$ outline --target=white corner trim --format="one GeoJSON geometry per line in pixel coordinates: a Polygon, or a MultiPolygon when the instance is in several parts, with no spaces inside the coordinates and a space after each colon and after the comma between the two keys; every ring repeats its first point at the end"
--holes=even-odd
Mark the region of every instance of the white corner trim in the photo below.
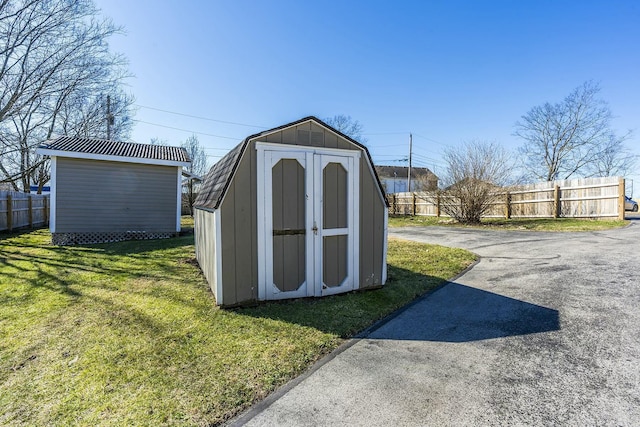
{"type": "Polygon", "coordinates": [[[222,254],[221,231],[221,217],[220,208],[213,212],[214,218],[214,233],[215,243],[214,241],[215,249],[215,267],[214,269],[216,293],[216,304],[221,306],[224,300],[223,294],[222,271],[222,254]]]}
{"type": "Polygon", "coordinates": [[[383,264],[382,271],[382,285],[386,284],[387,276],[387,261],[388,239],[388,209],[385,203],[384,208],[384,228],[383,251],[383,256],[382,260],[383,264]]]}
{"type": "Polygon", "coordinates": [[[353,270],[353,289],[359,289],[361,284],[360,281],[360,234],[360,188],[360,162],[356,159],[350,159],[350,164],[353,177],[350,181],[350,186],[352,187],[352,191],[349,203],[349,207],[352,211],[352,221],[350,225],[352,228],[351,232],[352,240],[351,244],[353,261],[352,260],[353,270]]]}
{"type": "Polygon", "coordinates": [[[256,171],[257,187],[257,229],[258,279],[258,300],[263,301],[266,299],[266,239],[265,235],[266,231],[265,214],[265,184],[264,180],[265,174],[265,161],[266,163],[264,148],[256,143],[257,157],[256,171]]]}
{"type": "Polygon", "coordinates": [[[49,227],[51,233],[55,233],[56,229],[56,209],[57,205],[56,201],[57,195],[57,160],[56,156],[51,158],[50,185],[49,212],[49,227]]]}
{"type": "Polygon", "coordinates": [[[119,162],[144,164],[166,166],[190,167],[191,162],[185,162],[166,160],[119,156],[94,154],[90,153],[75,152],[71,152],[59,150],[55,150],[44,148],[37,148],[35,153],[52,157],[61,157],[82,159],[108,161],[119,162]]]}
{"type": "Polygon", "coordinates": [[[176,221],[176,232],[181,232],[181,224],[182,190],[182,167],[177,167],[177,198],[176,221]]]}

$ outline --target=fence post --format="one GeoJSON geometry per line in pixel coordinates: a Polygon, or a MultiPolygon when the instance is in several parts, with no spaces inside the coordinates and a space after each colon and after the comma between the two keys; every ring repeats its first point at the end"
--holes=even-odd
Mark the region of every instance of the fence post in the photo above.
{"type": "Polygon", "coordinates": [[[440,193],[437,193],[436,196],[436,217],[440,217],[441,213],[441,197],[440,193]]]}
{"type": "Polygon", "coordinates": [[[49,220],[48,197],[44,197],[43,200],[43,212],[44,218],[43,218],[45,226],[49,224],[49,220]]]}
{"type": "Polygon", "coordinates": [[[13,219],[13,199],[11,194],[7,194],[7,227],[8,231],[12,231],[13,227],[12,221],[13,219]]]}
{"type": "Polygon", "coordinates": [[[32,197],[30,194],[28,197],[28,217],[29,227],[32,228],[33,228],[33,204],[32,197]]]}
{"type": "Polygon", "coordinates": [[[397,203],[396,194],[394,194],[396,193],[392,194],[392,213],[394,214],[398,213],[396,211],[397,207],[397,203]]]}
{"type": "Polygon", "coordinates": [[[415,216],[416,214],[416,197],[415,193],[412,193],[412,215],[415,216]]]}
{"type": "Polygon", "coordinates": [[[554,208],[553,217],[555,218],[559,218],[561,209],[560,200],[560,186],[556,184],[555,186],[554,184],[554,208]]]}
{"type": "Polygon", "coordinates": [[[506,196],[505,203],[506,201],[505,212],[505,217],[506,219],[510,219],[511,217],[511,195],[509,191],[506,191],[506,196]]]}
{"type": "Polygon", "coordinates": [[[619,179],[618,190],[618,219],[620,220],[624,220],[625,218],[625,181],[624,177],[619,179]]]}

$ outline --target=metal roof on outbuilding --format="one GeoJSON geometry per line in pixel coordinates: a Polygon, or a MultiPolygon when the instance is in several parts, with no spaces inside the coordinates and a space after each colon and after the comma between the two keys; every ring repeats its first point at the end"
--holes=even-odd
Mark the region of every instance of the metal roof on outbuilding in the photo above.
{"type": "Polygon", "coordinates": [[[111,156],[135,159],[143,159],[174,162],[180,162],[187,163],[191,161],[185,149],[181,147],[165,146],[116,141],[88,138],[62,136],[55,139],[48,140],[38,147],[40,150],[48,150],[57,152],[74,153],[79,153],[100,156],[111,156]]]}
{"type": "Polygon", "coordinates": [[[216,163],[205,176],[203,185],[193,206],[204,209],[218,209],[244,151],[247,145],[250,141],[275,132],[309,121],[313,121],[326,128],[363,150],[371,167],[381,193],[384,195],[385,193],[379,178],[373,166],[373,162],[367,147],[332,127],[321,120],[314,116],[308,116],[300,120],[267,130],[258,133],[247,137],[216,163]]]}

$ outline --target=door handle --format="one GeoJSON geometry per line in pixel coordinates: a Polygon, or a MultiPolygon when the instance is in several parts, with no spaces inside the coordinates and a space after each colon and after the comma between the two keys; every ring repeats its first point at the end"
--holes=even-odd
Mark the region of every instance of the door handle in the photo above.
{"type": "Polygon", "coordinates": [[[312,229],[314,234],[314,235],[318,235],[317,234],[318,229],[315,221],[314,220],[314,224],[312,229]]]}

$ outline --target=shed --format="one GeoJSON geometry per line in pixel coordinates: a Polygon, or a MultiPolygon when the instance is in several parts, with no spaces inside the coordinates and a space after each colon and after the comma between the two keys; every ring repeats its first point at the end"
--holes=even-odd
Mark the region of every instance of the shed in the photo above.
{"type": "Polygon", "coordinates": [[[368,151],[364,146],[314,117],[308,117],[295,122],[249,136],[212,167],[205,177],[202,187],[194,205],[196,257],[219,305],[232,306],[267,300],[306,297],[316,297],[381,286],[386,282],[387,203],[368,151]]]}
{"type": "Polygon", "coordinates": [[[50,227],[53,244],[79,244],[138,239],[164,238],[174,236],[180,231],[182,168],[190,165],[189,156],[184,148],[85,138],[60,137],[45,142],[37,149],[37,153],[51,157],[51,185],[50,227]]]}

